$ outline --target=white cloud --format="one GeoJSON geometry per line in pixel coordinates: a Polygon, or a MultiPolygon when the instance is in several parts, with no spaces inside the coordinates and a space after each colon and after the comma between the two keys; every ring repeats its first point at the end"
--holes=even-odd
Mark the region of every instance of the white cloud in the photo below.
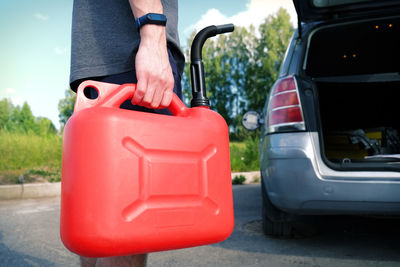
{"type": "Polygon", "coordinates": [[[39,13],[35,13],[34,15],[36,19],[44,21],[46,21],[50,18],[48,17],[50,16],[39,13]]]}
{"type": "Polygon", "coordinates": [[[195,24],[189,26],[184,30],[184,34],[186,35],[190,35],[194,30],[198,31],[205,27],[209,26],[210,25],[217,25],[230,23],[229,18],[225,16],[218,10],[214,8],[210,9],[206,12],[206,13],[202,15],[201,19],[195,24]]]}
{"type": "Polygon", "coordinates": [[[23,98],[18,96],[16,89],[10,87],[8,88],[4,88],[0,90],[0,99],[6,98],[10,99],[13,104],[16,105],[22,105],[26,100],[23,98]]]}
{"type": "Polygon", "coordinates": [[[26,100],[20,97],[10,97],[11,100],[14,105],[19,106],[17,105],[22,106],[26,100]]]}
{"type": "Polygon", "coordinates": [[[239,13],[230,17],[225,16],[218,10],[213,8],[208,10],[201,18],[198,22],[188,27],[184,30],[184,35],[188,35],[194,30],[198,31],[207,26],[212,25],[224,24],[228,23],[232,23],[237,26],[248,27],[252,24],[257,28],[264,20],[267,16],[276,13],[280,7],[286,8],[291,17],[291,21],[294,26],[297,22],[297,15],[295,10],[293,4],[292,0],[252,0],[246,5],[246,10],[239,13]]]}
{"type": "Polygon", "coordinates": [[[23,105],[23,103],[27,100],[24,98],[19,96],[17,91],[15,88],[7,87],[9,88],[4,88],[0,90],[0,100],[4,98],[11,100],[11,102],[15,105],[23,105]]]}
{"type": "Polygon", "coordinates": [[[67,51],[67,47],[56,47],[55,49],[54,47],[54,51],[57,55],[61,55],[66,53],[67,51]]]}
{"type": "Polygon", "coordinates": [[[16,91],[14,88],[4,88],[0,90],[0,99],[4,98],[8,98],[12,96],[13,95],[15,95],[16,91]]]}
{"type": "Polygon", "coordinates": [[[5,87],[4,92],[9,95],[15,94],[16,90],[13,88],[6,88],[5,87]]]}

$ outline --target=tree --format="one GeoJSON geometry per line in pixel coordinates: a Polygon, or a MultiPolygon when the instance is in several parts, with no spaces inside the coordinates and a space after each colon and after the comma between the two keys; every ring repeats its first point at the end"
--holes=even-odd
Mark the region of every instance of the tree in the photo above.
{"type": "Polygon", "coordinates": [[[46,136],[57,133],[57,129],[56,128],[50,119],[43,117],[39,117],[35,119],[36,128],[35,126],[35,133],[42,136],[46,136]]]}
{"type": "Polygon", "coordinates": [[[24,103],[19,113],[18,119],[18,123],[25,133],[26,132],[30,132],[34,131],[35,127],[35,118],[32,113],[31,109],[27,102],[24,102],[24,103]]]}
{"type": "Polygon", "coordinates": [[[30,107],[27,102],[24,102],[23,106],[22,107],[18,106],[12,108],[12,112],[8,122],[7,125],[6,129],[11,132],[26,133],[35,132],[35,119],[33,115],[30,107]]]}
{"type": "Polygon", "coordinates": [[[0,130],[4,130],[13,133],[26,133],[42,135],[46,135],[58,133],[56,128],[50,119],[42,117],[35,118],[32,113],[31,109],[27,102],[24,102],[22,107],[18,106],[14,106],[10,100],[6,99],[2,99],[0,102],[0,130]]]}
{"type": "Polygon", "coordinates": [[[59,116],[59,120],[62,127],[66,125],[67,120],[72,116],[74,108],[75,103],[76,95],[72,90],[68,89],[65,92],[65,98],[61,99],[58,104],[59,116]]]}
{"type": "Polygon", "coordinates": [[[0,101],[0,130],[7,130],[10,126],[10,122],[14,107],[11,101],[5,98],[0,101]]]}
{"type": "Polygon", "coordinates": [[[271,87],[272,87],[278,76],[280,66],[284,57],[285,52],[290,40],[290,37],[293,35],[294,29],[290,22],[290,16],[286,10],[281,7],[276,14],[268,16],[263,24],[260,25],[259,30],[261,37],[257,41],[253,63],[248,68],[246,76],[248,77],[244,88],[249,109],[261,111],[265,103],[267,95],[271,87]]]}

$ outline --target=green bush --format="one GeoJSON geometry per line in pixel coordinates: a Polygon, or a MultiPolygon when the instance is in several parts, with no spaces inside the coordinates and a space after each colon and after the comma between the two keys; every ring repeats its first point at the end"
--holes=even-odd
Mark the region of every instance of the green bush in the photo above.
{"type": "Polygon", "coordinates": [[[259,157],[258,138],[249,138],[244,142],[231,142],[230,147],[231,164],[231,168],[232,172],[237,172],[254,171],[259,170],[260,165],[259,161],[259,157]]]}
{"type": "Polygon", "coordinates": [[[248,138],[245,142],[244,161],[245,164],[252,170],[258,170],[260,166],[259,163],[259,139],[255,137],[256,138],[248,138]]]}
{"type": "Polygon", "coordinates": [[[243,175],[236,175],[232,180],[232,184],[236,185],[240,185],[244,183],[246,180],[245,176],[243,175]]]}

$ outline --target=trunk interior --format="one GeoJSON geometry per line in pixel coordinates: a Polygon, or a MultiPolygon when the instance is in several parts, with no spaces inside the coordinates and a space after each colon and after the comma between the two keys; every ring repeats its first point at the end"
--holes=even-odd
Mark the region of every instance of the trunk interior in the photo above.
{"type": "Polygon", "coordinates": [[[373,20],[333,27],[325,27],[312,34],[308,54],[306,72],[315,82],[318,97],[319,115],[321,130],[321,150],[323,157],[332,167],[340,169],[353,168],[359,170],[367,169],[392,170],[400,167],[400,115],[399,111],[400,95],[400,43],[398,39],[400,32],[400,18],[373,20]]]}
{"type": "Polygon", "coordinates": [[[352,162],[374,162],[372,163],[398,161],[400,152],[400,138],[399,134],[400,126],[400,118],[397,116],[399,108],[399,99],[396,97],[400,88],[400,81],[394,82],[354,83],[337,83],[321,82],[317,83],[319,99],[320,114],[320,118],[322,129],[324,150],[326,158],[332,162],[348,164],[352,162]]]}

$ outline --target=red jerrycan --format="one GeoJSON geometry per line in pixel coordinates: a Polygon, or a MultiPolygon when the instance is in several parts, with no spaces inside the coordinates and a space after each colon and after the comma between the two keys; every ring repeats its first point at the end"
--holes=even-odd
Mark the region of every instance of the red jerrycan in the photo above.
{"type": "Polygon", "coordinates": [[[132,98],[135,91],[135,84],[119,85],[88,81],[81,84],[78,89],[74,113],[65,126],[63,145],[61,210],[60,231],[62,241],[69,250],[83,256],[94,257],[101,257],[127,255],[182,248],[219,242],[227,238],[232,232],[234,223],[229,148],[228,128],[223,118],[217,113],[207,108],[208,100],[205,95],[203,67],[201,60],[201,48],[208,37],[225,32],[233,31],[233,25],[209,26],[199,33],[192,47],[192,82],[194,98],[192,102],[192,108],[187,108],[175,94],[169,107],[173,116],[164,115],[120,109],[121,102],[132,98]],[[99,96],[95,99],[85,98],[85,92],[88,88],[97,90],[99,96]]]}

